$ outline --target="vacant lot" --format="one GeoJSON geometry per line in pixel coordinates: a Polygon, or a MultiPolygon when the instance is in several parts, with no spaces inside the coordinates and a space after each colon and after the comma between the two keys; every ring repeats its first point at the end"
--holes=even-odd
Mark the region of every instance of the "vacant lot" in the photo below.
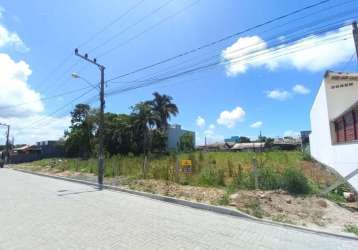
{"type": "MultiPolygon", "coordinates": [[[[105,181],[113,185],[120,185],[133,189],[196,201],[235,208],[260,218],[264,218],[276,221],[317,228],[334,232],[344,232],[348,226],[356,227],[358,223],[358,213],[356,208],[347,208],[342,197],[338,194],[333,193],[329,195],[330,200],[317,196],[318,192],[335,181],[336,177],[320,165],[305,160],[301,152],[295,151],[274,151],[272,152],[259,153],[239,152],[199,152],[184,154],[149,157],[146,165],[143,156],[117,156],[106,159],[105,181]],[[189,158],[192,162],[192,171],[188,174],[181,171],[180,161],[189,158]]],[[[86,160],[74,159],[48,159],[26,164],[21,164],[14,167],[35,171],[90,180],[94,180],[97,172],[97,159],[86,160]]]]}

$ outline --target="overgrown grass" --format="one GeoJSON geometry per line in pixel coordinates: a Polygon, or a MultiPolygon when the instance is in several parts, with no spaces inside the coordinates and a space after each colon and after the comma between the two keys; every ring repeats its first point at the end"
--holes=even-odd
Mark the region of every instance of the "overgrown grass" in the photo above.
{"type": "Polygon", "coordinates": [[[345,229],[344,231],[355,234],[356,235],[358,235],[358,226],[351,224],[347,224],[349,225],[345,225],[345,229]]]}
{"type": "MultiPolygon", "coordinates": [[[[258,153],[248,152],[200,152],[164,155],[152,155],[148,157],[148,163],[145,169],[143,164],[144,160],[144,156],[136,156],[130,155],[126,156],[118,155],[105,159],[105,177],[109,177],[124,176],[135,179],[147,178],[165,180],[187,185],[200,186],[230,187],[234,189],[251,189],[258,188],[264,190],[271,190],[281,188],[295,194],[304,194],[308,193],[312,190],[311,186],[321,187],[322,183],[316,182],[324,177],[324,171],[320,169],[307,169],[307,162],[304,161],[302,153],[298,151],[273,151],[271,152],[258,153]],[[182,159],[189,159],[193,162],[192,169],[192,174],[181,173],[179,164],[182,159]]],[[[58,171],[68,171],[97,174],[97,168],[98,164],[96,159],[81,160],[79,159],[65,159],[61,160],[47,159],[32,163],[43,167],[47,166],[58,171]]],[[[323,182],[328,185],[329,181],[323,182]]]]}

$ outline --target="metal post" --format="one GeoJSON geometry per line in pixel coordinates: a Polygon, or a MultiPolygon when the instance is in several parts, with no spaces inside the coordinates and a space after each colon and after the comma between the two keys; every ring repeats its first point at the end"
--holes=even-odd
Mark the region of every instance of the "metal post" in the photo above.
{"type": "Polygon", "coordinates": [[[5,163],[8,163],[9,157],[10,144],[9,141],[10,125],[7,125],[7,130],[6,145],[6,154],[5,163]]]}
{"type": "Polygon", "coordinates": [[[105,105],[104,94],[104,72],[105,68],[104,67],[100,67],[101,74],[100,89],[100,110],[99,129],[99,164],[98,183],[103,186],[104,168],[104,147],[103,143],[104,139],[103,140],[104,128],[104,109],[105,105]]]}
{"type": "Polygon", "coordinates": [[[103,138],[104,134],[104,110],[105,106],[104,91],[104,83],[105,85],[104,76],[104,72],[105,68],[103,65],[99,64],[95,58],[92,60],[88,58],[88,54],[84,54],[84,55],[79,54],[77,47],[75,50],[75,55],[97,66],[100,70],[100,104],[99,125],[98,131],[99,137],[99,149],[98,170],[98,183],[100,186],[100,188],[102,188],[104,175],[104,144],[103,146],[104,140],[103,138]]]}

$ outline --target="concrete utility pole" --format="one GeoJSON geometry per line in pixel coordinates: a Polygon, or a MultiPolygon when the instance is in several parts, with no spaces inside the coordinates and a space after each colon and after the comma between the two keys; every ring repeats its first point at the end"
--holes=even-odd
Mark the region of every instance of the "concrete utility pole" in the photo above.
{"type": "Polygon", "coordinates": [[[99,134],[99,152],[98,173],[98,183],[100,186],[100,188],[103,184],[104,172],[104,147],[103,143],[104,123],[104,110],[105,106],[104,93],[104,73],[105,67],[102,65],[97,63],[96,57],[92,60],[88,58],[88,54],[84,54],[84,55],[79,54],[77,47],[75,50],[75,55],[97,66],[100,70],[100,109],[99,126],[98,130],[99,134]]]}
{"type": "Polygon", "coordinates": [[[1,126],[6,126],[7,128],[6,142],[5,151],[6,153],[5,158],[5,162],[6,164],[9,157],[9,153],[10,147],[9,141],[10,125],[6,124],[0,123],[1,126]]]}
{"type": "Polygon", "coordinates": [[[355,20],[352,24],[353,28],[353,36],[356,50],[357,60],[358,58],[358,28],[357,23],[355,20]]]}

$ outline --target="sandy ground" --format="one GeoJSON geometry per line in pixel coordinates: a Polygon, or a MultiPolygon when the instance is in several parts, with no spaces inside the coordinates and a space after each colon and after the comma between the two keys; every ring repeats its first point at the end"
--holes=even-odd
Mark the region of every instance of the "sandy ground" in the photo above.
{"type": "MultiPolygon", "coordinates": [[[[241,190],[226,198],[226,204],[222,204],[218,202],[224,198],[226,193],[224,189],[212,187],[198,187],[181,185],[160,180],[131,180],[124,177],[119,177],[115,178],[105,178],[107,184],[124,186],[131,189],[194,201],[211,204],[228,206],[258,217],[275,221],[307,227],[335,233],[343,233],[346,225],[353,225],[358,226],[358,202],[346,204],[338,204],[324,198],[315,196],[293,196],[282,190],[272,191],[241,190]]],[[[49,168],[43,168],[26,164],[13,166],[14,168],[30,170],[44,173],[81,179],[92,181],[96,181],[96,177],[92,174],[76,173],[68,171],[61,171],[49,168]]]]}
{"type": "Polygon", "coordinates": [[[250,214],[255,215],[255,212],[263,217],[263,218],[286,223],[339,233],[344,231],[345,225],[351,224],[358,225],[358,210],[353,208],[348,208],[343,205],[339,205],[327,199],[315,196],[292,196],[283,191],[240,191],[237,193],[230,196],[230,205],[235,207],[250,214]]]}

